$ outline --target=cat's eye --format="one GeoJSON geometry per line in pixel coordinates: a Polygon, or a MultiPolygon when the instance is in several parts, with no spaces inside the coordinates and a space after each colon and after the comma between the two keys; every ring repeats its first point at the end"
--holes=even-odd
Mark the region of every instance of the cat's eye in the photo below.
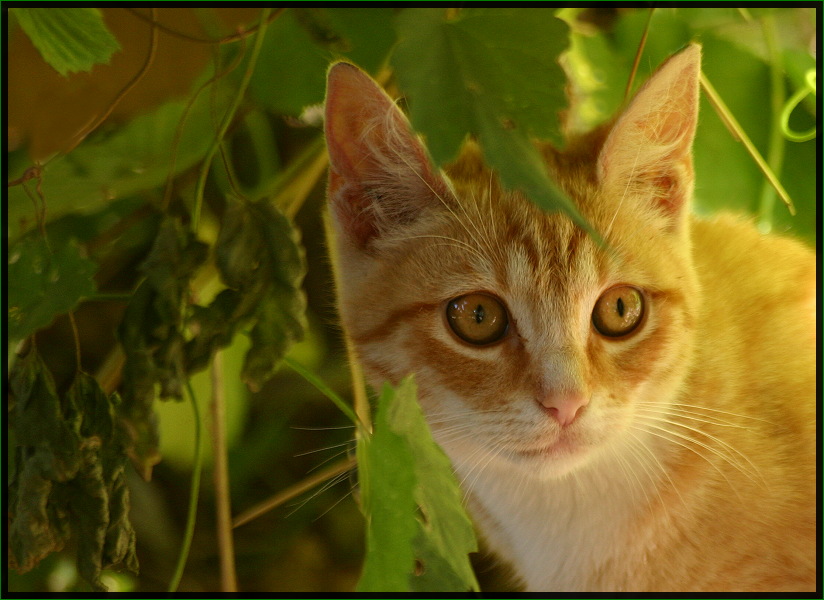
{"type": "Polygon", "coordinates": [[[643,296],[637,288],[626,285],[619,285],[606,290],[597,301],[592,312],[592,322],[596,330],[604,336],[614,338],[626,336],[636,330],[642,321],[645,309],[643,296]]]}
{"type": "Polygon", "coordinates": [[[470,344],[479,346],[493,343],[504,337],[508,327],[508,315],[502,301],[488,294],[482,293],[472,293],[452,299],[448,302],[446,308],[446,318],[452,331],[462,340],[470,344]]]}

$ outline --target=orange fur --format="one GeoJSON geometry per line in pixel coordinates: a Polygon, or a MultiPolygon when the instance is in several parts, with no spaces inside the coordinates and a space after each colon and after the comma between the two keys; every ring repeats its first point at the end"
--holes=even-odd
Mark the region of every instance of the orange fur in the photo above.
{"type": "Polygon", "coordinates": [[[436,437],[451,458],[479,527],[492,549],[510,564],[530,592],[789,592],[815,589],[815,261],[813,253],[796,240],[759,234],[751,224],[727,215],[701,221],[688,212],[693,183],[691,148],[697,113],[700,48],[692,45],[662,66],[615,122],[569,142],[564,152],[542,145],[549,171],[609,245],[602,249],[564,215],[544,213],[521,196],[502,189],[472,143],[442,175],[430,167],[425,150],[391,100],[367,76],[348,64],[335,65],[330,72],[326,125],[331,158],[329,199],[337,245],[341,316],[373,385],[416,372],[421,402],[436,437]],[[473,292],[496,295],[509,313],[510,329],[498,343],[474,347],[451,334],[444,313],[448,300],[473,292]],[[593,306],[604,291],[619,283],[640,289],[647,305],[643,321],[631,334],[613,340],[597,333],[590,320],[593,306]],[[556,419],[541,403],[560,390],[586,400],[569,424],[556,419]]]}

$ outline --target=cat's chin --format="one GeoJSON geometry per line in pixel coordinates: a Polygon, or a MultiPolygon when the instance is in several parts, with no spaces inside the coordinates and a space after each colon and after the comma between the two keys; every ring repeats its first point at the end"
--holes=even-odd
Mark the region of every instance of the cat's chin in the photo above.
{"type": "Polygon", "coordinates": [[[550,479],[562,477],[583,466],[591,460],[593,455],[592,449],[576,442],[563,439],[559,439],[553,443],[514,449],[507,453],[507,458],[526,474],[543,479],[550,479]]]}

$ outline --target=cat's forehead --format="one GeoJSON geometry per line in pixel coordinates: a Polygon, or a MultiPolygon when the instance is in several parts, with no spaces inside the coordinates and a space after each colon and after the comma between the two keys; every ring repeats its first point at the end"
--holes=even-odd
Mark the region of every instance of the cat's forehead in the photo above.
{"type": "Polygon", "coordinates": [[[603,254],[587,233],[563,214],[544,212],[517,194],[501,191],[493,182],[482,189],[456,186],[461,209],[450,212],[449,223],[450,235],[460,238],[470,251],[472,266],[467,276],[480,278],[483,283],[504,295],[522,298],[532,297],[535,303],[553,297],[557,305],[559,299],[597,284],[605,266],[603,254]]]}

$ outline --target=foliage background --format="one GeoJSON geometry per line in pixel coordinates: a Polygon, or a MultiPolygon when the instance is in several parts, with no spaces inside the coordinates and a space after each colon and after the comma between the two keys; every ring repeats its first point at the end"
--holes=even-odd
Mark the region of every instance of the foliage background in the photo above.
{"type": "MultiPolygon", "coordinates": [[[[345,351],[335,318],[334,297],[321,220],[325,180],[322,163],[302,160],[319,146],[319,129],[296,119],[306,106],[322,101],[325,72],[330,61],[343,56],[378,76],[406,22],[424,18],[408,9],[333,9],[288,9],[272,23],[228,145],[231,169],[243,192],[252,199],[283,191],[281,174],[296,174],[280,205],[300,229],[308,266],[306,280],[308,334],[289,354],[346,398],[350,397],[345,351]]],[[[666,57],[694,38],[704,45],[704,71],[763,155],[779,166],[776,171],[796,203],[799,216],[792,218],[780,203],[764,213],[762,196],[771,194],[750,157],[729,134],[713,110],[703,99],[696,155],[696,210],[706,213],[727,208],[748,212],[774,230],[791,232],[815,244],[815,142],[776,143],[772,103],[779,105],[802,86],[805,71],[815,67],[815,9],[666,8],[654,11],[635,86],[666,57]]],[[[208,75],[215,46],[160,31],[157,55],[151,68],[96,132],[65,159],[56,162],[43,183],[50,240],[74,240],[97,267],[94,279],[99,293],[130,294],[140,279],[139,264],[145,259],[158,228],[170,147],[184,105],[208,75]]],[[[258,392],[250,392],[236,376],[224,376],[233,513],[240,512],[303,478],[322,463],[352,450],[353,429],[332,403],[293,371],[283,368],[258,392]]],[[[19,177],[25,168],[71,146],[74,134],[109,106],[113,97],[141,67],[148,49],[148,25],[128,8],[106,8],[103,19],[121,46],[109,63],[63,78],[47,65],[11,17],[8,22],[8,100],[7,129],[9,180],[19,177]]],[[[363,519],[350,495],[351,481],[344,477],[334,487],[275,510],[235,530],[236,560],[241,591],[351,591],[358,580],[364,554],[363,519]]],[[[185,516],[194,439],[190,406],[172,401],[158,403],[161,460],[148,483],[127,468],[141,575],[107,575],[112,590],[150,592],[165,590],[178,552],[185,516]]],[[[636,51],[649,17],[648,10],[606,8],[562,11],[573,32],[567,66],[578,101],[570,123],[585,127],[604,119],[620,105],[636,51]]],[[[214,131],[214,115],[238,85],[243,62],[196,102],[176,154],[175,210],[182,210],[214,131]]],[[[203,593],[220,589],[209,444],[204,441],[207,458],[194,541],[180,591],[203,593]]],[[[121,300],[83,301],[75,311],[85,372],[108,374],[125,305],[121,300]]],[[[213,40],[256,22],[259,9],[162,8],[158,12],[158,22],[177,32],[213,40]]],[[[9,590],[38,592],[87,591],[75,570],[71,549],[51,555],[27,575],[9,574],[9,590]]],[[[38,348],[59,386],[67,386],[75,371],[74,340],[69,320],[62,314],[37,333],[38,348]]],[[[199,237],[213,243],[220,225],[223,197],[231,189],[218,157],[208,184],[199,237]]],[[[7,230],[11,247],[36,225],[32,203],[19,186],[9,190],[7,230]]],[[[481,587],[489,592],[508,583],[486,556],[475,557],[481,587]]],[[[240,335],[222,355],[224,372],[238,374],[249,341],[240,335]]],[[[811,96],[794,112],[790,123],[796,131],[814,126],[816,106],[811,96]]],[[[207,413],[209,372],[195,376],[193,384],[207,413]]],[[[248,41],[221,46],[224,62],[249,50],[248,41]]],[[[475,56],[496,52],[493,34],[475,56]]],[[[199,289],[204,298],[214,293],[205,283],[199,289]]]]}

